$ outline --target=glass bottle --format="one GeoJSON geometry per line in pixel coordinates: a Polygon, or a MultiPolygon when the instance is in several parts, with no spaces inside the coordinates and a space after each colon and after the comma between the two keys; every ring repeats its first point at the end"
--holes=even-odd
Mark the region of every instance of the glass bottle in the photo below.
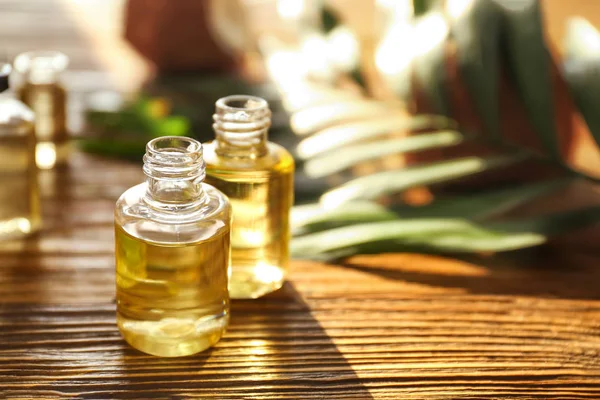
{"type": "Polygon", "coordinates": [[[27,106],[13,97],[7,90],[9,86],[9,76],[11,69],[10,64],[0,64],[0,229],[0,239],[16,238],[30,233],[38,229],[41,223],[39,188],[37,178],[37,169],[35,161],[35,153],[34,114],[27,106]]]}
{"type": "Polygon", "coordinates": [[[256,298],[282,287],[288,269],[290,232],[289,214],[293,201],[293,184],[294,162],[292,157],[282,146],[266,141],[271,115],[267,102],[263,99],[251,96],[235,95],[217,100],[213,126],[216,137],[212,142],[205,144],[204,151],[207,173],[206,181],[216,187],[228,196],[232,205],[233,214],[232,237],[232,271],[229,288],[231,298],[256,298]]]}
{"type": "Polygon", "coordinates": [[[22,101],[31,107],[35,114],[36,119],[35,126],[35,132],[37,139],[36,159],[38,167],[42,169],[50,169],[65,162],[68,156],[68,135],[66,125],[66,104],[67,98],[66,91],[60,81],[61,74],[68,65],[68,57],[60,52],[50,51],[25,52],[16,57],[14,65],[16,70],[20,73],[25,80],[19,90],[19,96],[22,101]]]}
{"type": "Polygon", "coordinates": [[[119,329],[127,342],[137,349],[150,354],[169,357],[190,355],[201,351],[215,344],[225,331],[229,320],[228,273],[230,257],[230,235],[231,213],[227,197],[213,187],[203,182],[205,175],[202,146],[198,141],[184,137],[163,137],[154,139],[147,144],[143,170],[147,177],[146,182],[128,189],[117,202],[115,212],[117,321],[119,329]]]}

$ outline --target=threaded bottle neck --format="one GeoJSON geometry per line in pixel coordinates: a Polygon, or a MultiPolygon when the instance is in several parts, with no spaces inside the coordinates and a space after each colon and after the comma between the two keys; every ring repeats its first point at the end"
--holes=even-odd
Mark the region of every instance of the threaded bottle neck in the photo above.
{"type": "Polygon", "coordinates": [[[271,112],[266,101],[259,97],[243,95],[235,95],[219,99],[216,103],[216,111],[213,116],[214,122],[213,127],[216,137],[216,153],[222,156],[239,157],[259,157],[267,154],[267,135],[271,122],[271,112]]]}
{"type": "Polygon", "coordinates": [[[193,139],[185,137],[170,136],[153,139],[146,145],[143,170],[147,178],[148,185],[145,200],[151,207],[165,211],[180,211],[184,209],[192,209],[204,203],[205,195],[202,185],[205,175],[205,167],[201,143],[193,139]]]}

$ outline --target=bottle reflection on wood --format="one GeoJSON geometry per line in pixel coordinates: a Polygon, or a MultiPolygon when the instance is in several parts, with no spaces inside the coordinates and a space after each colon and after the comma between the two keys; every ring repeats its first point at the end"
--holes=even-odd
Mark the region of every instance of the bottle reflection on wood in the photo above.
{"type": "Polygon", "coordinates": [[[49,169],[64,163],[68,156],[68,137],[66,123],[66,108],[67,96],[65,88],[60,84],[60,75],[66,68],[68,64],[68,58],[62,53],[49,51],[21,53],[15,60],[15,69],[21,73],[25,80],[19,91],[19,96],[22,101],[31,107],[35,114],[35,132],[37,139],[36,159],[38,167],[42,169],[49,169]]]}
{"type": "Polygon", "coordinates": [[[0,239],[16,238],[34,232],[40,225],[41,221],[35,152],[34,117],[33,113],[26,105],[12,97],[10,93],[5,92],[8,88],[8,77],[11,67],[7,64],[0,64],[0,118],[0,239]]]}

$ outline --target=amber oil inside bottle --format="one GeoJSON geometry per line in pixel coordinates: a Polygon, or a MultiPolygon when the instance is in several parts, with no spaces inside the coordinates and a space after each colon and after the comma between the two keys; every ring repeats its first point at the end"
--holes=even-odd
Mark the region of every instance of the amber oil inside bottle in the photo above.
{"type": "Polygon", "coordinates": [[[26,105],[15,99],[8,93],[4,91],[8,89],[8,75],[10,71],[10,64],[0,64],[0,97],[0,239],[9,239],[21,237],[37,230],[41,223],[39,188],[37,178],[37,169],[35,161],[35,136],[33,130],[34,114],[26,105]]]}
{"type": "Polygon", "coordinates": [[[145,161],[144,170],[148,178],[146,183],[135,186],[124,193],[117,203],[115,218],[116,258],[117,324],[125,340],[134,347],[149,354],[170,357],[190,355],[201,351],[215,344],[224,333],[229,320],[228,273],[230,253],[230,207],[226,197],[216,189],[202,182],[204,177],[201,145],[192,139],[169,137],[152,140],[148,145],[145,161]]]}
{"type": "Polygon", "coordinates": [[[67,118],[66,112],[67,94],[60,81],[60,75],[66,68],[68,64],[68,59],[63,53],[49,51],[21,53],[15,60],[15,68],[23,75],[24,81],[18,92],[20,100],[31,107],[35,114],[35,132],[37,139],[36,159],[39,168],[48,169],[64,163],[68,157],[69,146],[66,122],[67,118]]]}
{"type": "Polygon", "coordinates": [[[214,119],[215,140],[205,145],[205,160],[207,164],[207,182],[216,187],[229,197],[233,211],[233,221],[231,238],[232,260],[229,288],[231,298],[258,298],[281,287],[288,272],[290,231],[289,214],[293,201],[293,184],[294,162],[292,157],[283,147],[267,141],[267,132],[270,125],[270,111],[265,100],[250,96],[230,96],[217,101],[214,119]]]}

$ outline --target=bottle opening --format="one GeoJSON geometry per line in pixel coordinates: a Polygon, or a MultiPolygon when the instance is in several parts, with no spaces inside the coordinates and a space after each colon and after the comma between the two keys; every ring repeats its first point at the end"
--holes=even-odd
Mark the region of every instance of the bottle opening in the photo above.
{"type": "Polygon", "coordinates": [[[69,61],[68,57],[63,53],[56,51],[34,51],[20,54],[15,58],[14,65],[16,71],[26,76],[28,81],[35,84],[48,84],[56,82],[60,74],[67,68],[69,61]]]}
{"type": "Polygon", "coordinates": [[[162,179],[174,178],[175,179],[198,178],[203,179],[205,174],[205,167],[203,159],[202,147],[201,143],[194,139],[186,137],[168,136],[153,139],[146,145],[146,153],[144,157],[144,171],[146,175],[153,178],[162,179]]]}
{"type": "Polygon", "coordinates": [[[244,111],[247,112],[255,112],[263,110],[268,110],[268,103],[263,99],[258,97],[245,95],[232,95],[219,99],[216,104],[217,110],[221,109],[225,111],[232,112],[244,111]]]}
{"type": "Polygon", "coordinates": [[[170,136],[156,138],[147,143],[146,149],[148,153],[159,156],[171,154],[176,155],[195,155],[200,152],[201,156],[202,148],[201,143],[194,139],[186,137],[170,136]]]}

